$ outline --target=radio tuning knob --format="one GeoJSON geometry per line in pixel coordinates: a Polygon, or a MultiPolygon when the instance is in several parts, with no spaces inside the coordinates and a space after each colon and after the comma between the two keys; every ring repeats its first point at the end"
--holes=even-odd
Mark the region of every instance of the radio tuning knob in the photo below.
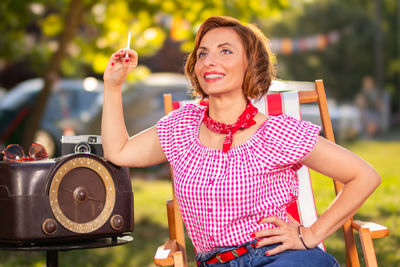
{"type": "Polygon", "coordinates": [[[55,220],[49,218],[45,220],[42,225],[42,230],[45,234],[50,235],[54,234],[56,232],[57,228],[57,224],[55,220]]]}
{"type": "Polygon", "coordinates": [[[122,216],[117,214],[113,216],[112,216],[110,220],[111,227],[115,230],[119,230],[122,229],[122,228],[124,224],[124,220],[122,216]]]}
{"type": "Polygon", "coordinates": [[[76,202],[80,203],[84,203],[88,198],[88,191],[85,187],[81,186],[79,186],[74,190],[73,195],[73,197],[76,202]]]}

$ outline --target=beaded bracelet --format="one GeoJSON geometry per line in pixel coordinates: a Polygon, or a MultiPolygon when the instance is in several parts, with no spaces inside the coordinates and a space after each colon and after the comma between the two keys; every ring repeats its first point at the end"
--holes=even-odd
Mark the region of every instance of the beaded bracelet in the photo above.
{"type": "Polygon", "coordinates": [[[304,226],[303,225],[299,225],[297,229],[298,231],[298,236],[300,239],[304,247],[308,250],[310,249],[309,246],[308,248],[304,241],[301,233],[300,228],[304,226]]]}

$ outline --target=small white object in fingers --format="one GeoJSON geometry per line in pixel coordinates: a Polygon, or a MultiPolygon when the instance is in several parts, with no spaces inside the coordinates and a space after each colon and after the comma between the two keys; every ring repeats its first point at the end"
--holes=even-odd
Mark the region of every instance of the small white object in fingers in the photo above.
{"type": "Polygon", "coordinates": [[[130,48],[131,33],[130,31],[128,35],[127,48],[125,58],[128,58],[129,56],[128,51],[130,48]]]}

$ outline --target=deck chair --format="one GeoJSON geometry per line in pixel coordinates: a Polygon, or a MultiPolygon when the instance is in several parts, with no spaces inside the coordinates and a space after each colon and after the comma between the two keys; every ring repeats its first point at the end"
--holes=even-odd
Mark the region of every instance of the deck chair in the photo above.
{"type": "MultiPolygon", "coordinates": [[[[268,94],[257,101],[251,100],[261,113],[262,112],[269,116],[284,114],[301,119],[300,104],[317,103],[324,136],[330,141],[335,142],[334,135],[328,109],[323,80],[317,80],[313,82],[273,81],[268,94]]],[[[364,222],[351,218],[344,224],[343,228],[346,252],[346,262],[347,266],[356,267],[360,266],[360,262],[355,242],[354,231],[358,231],[366,266],[378,266],[372,239],[380,238],[389,235],[389,231],[386,227],[370,222],[364,222]]],[[[163,245],[158,248],[154,260],[155,264],[159,266],[187,266],[185,244],[184,229],[182,220],[176,198],[173,195],[173,199],[167,202],[167,209],[169,228],[169,240],[163,245]]],[[[317,218],[317,214],[309,171],[304,165],[298,172],[299,182],[299,199],[288,208],[288,212],[299,222],[306,226],[310,226],[317,218]]],[[[192,103],[195,101],[190,101],[172,102],[171,95],[164,95],[165,113],[167,114],[173,110],[188,103],[192,103]]],[[[340,182],[334,182],[334,185],[336,194],[340,192],[343,186],[340,182]]],[[[318,245],[325,250],[324,244],[322,243],[318,245]]]]}

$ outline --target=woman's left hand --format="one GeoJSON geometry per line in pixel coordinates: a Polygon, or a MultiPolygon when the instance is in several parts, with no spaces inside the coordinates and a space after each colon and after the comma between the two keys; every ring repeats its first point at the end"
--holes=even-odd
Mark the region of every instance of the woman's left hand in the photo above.
{"type": "MultiPolygon", "coordinates": [[[[258,231],[254,233],[254,237],[258,240],[255,247],[260,247],[264,246],[278,243],[282,243],[282,244],[266,252],[268,256],[277,254],[286,250],[291,249],[306,249],[300,239],[298,232],[298,227],[300,224],[289,215],[289,219],[292,223],[288,223],[278,218],[274,217],[269,217],[261,219],[258,223],[269,223],[273,224],[278,227],[271,229],[267,229],[258,231]]],[[[305,236],[309,237],[312,233],[310,228],[301,227],[301,232],[303,240],[306,244],[308,248],[312,248],[316,245],[314,245],[307,243],[308,238],[305,238],[305,236]]]]}

